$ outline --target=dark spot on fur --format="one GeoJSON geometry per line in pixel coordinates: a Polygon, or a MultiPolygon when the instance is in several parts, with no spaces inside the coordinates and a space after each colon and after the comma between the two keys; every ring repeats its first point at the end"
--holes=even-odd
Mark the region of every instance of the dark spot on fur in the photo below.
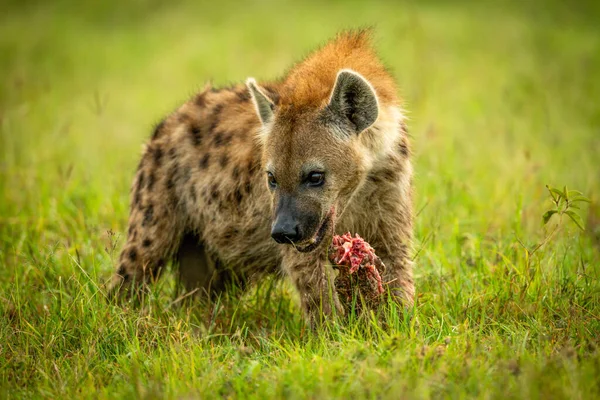
{"type": "Polygon", "coordinates": [[[236,92],[237,97],[240,102],[242,102],[249,101],[251,98],[249,91],[250,90],[244,89],[243,90],[236,92]]]}
{"type": "Polygon", "coordinates": [[[174,176],[171,174],[170,174],[166,181],[166,186],[167,190],[171,191],[174,188],[175,184],[174,176]]]}
{"type": "Polygon", "coordinates": [[[239,179],[240,173],[240,169],[237,165],[233,168],[232,175],[233,180],[237,181],[239,179]]]}
{"type": "Polygon", "coordinates": [[[223,238],[227,239],[231,239],[238,235],[239,233],[239,231],[235,228],[230,228],[224,233],[223,238]]]}
{"type": "Polygon", "coordinates": [[[381,181],[380,177],[376,175],[372,174],[367,177],[368,180],[374,183],[380,183],[381,181]]]}
{"type": "Polygon", "coordinates": [[[203,92],[195,96],[194,102],[197,106],[202,107],[204,107],[206,104],[206,91],[203,92]]]}
{"type": "Polygon", "coordinates": [[[134,204],[135,206],[139,206],[141,201],[141,194],[139,190],[137,188],[134,195],[134,204]]]}
{"type": "Polygon", "coordinates": [[[212,186],[211,193],[211,197],[213,200],[217,200],[219,198],[220,194],[219,189],[218,191],[218,186],[217,184],[213,184],[212,186]]]}
{"type": "Polygon", "coordinates": [[[169,172],[167,178],[166,182],[166,186],[168,197],[169,205],[173,208],[177,206],[178,200],[175,191],[175,187],[179,172],[179,163],[175,162],[169,172]]]}
{"type": "Polygon", "coordinates": [[[168,152],[169,157],[172,161],[173,160],[176,158],[176,151],[174,147],[171,147],[168,152]]]}
{"type": "Polygon", "coordinates": [[[163,150],[159,147],[155,147],[152,151],[154,163],[157,167],[161,165],[163,154],[163,150]]]}
{"type": "Polygon", "coordinates": [[[248,194],[250,194],[252,189],[252,185],[250,180],[248,180],[244,185],[245,192],[248,194]]]}
{"type": "Polygon", "coordinates": [[[384,169],[381,173],[384,179],[385,179],[389,181],[394,182],[398,180],[399,176],[398,172],[394,170],[390,169],[384,169]]]}
{"type": "Polygon", "coordinates": [[[279,98],[280,99],[279,93],[275,91],[275,89],[271,86],[263,85],[262,87],[267,93],[269,97],[274,103],[276,106],[279,102],[279,98]]]}
{"type": "Polygon", "coordinates": [[[199,163],[199,167],[202,169],[206,169],[208,167],[210,160],[210,153],[206,153],[202,158],[199,163]]]}
{"type": "Polygon", "coordinates": [[[398,145],[398,150],[401,155],[405,157],[407,157],[409,156],[409,152],[408,147],[405,141],[403,139],[398,145]]]}
{"type": "Polygon", "coordinates": [[[179,114],[177,117],[178,122],[183,123],[187,122],[190,118],[188,114],[182,113],[183,114],[179,114]]]}
{"type": "Polygon", "coordinates": [[[201,130],[199,126],[197,124],[193,124],[190,128],[190,132],[192,140],[192,142],[194,146],[198,146],[201,144],[202,140],[201,130]]]}
{"type": "Polygon", "coordinates": [[[222,112],[223,108],[223,104],[218,104],[213,108],[212,113],[212,119],[211,124],[209,130],[210,132],[214,132],[220,121],[220,113],[222,112]]]}
{"type": "Polygon", "coordinates": [[[144,218],[142,224],[142,226],[147,226],[153,222],[154,208],[152,204],[149,204],[146,208],[144,212],[144,218]]]}
{"type": "Polygon", "coordinates": [[[157,139],[161,134],[165,125],[165,121],[163,120],[156,125],[155,128],[153,132],[152,139],[157,139]]]}
{"type": "Polygon", "coordinates": [[[263,264],[264,264],[264,260],[260,257],[255,255],[250,255],[244,259],[244,264],[248,266],[259,266],[263,264]]]}
{"type": "Polygon", "coordinates": [[[217,147],[221,147],[224,143],[223,144],[224,138],[224,136],[222,132],[218,132],[214,137],[213,142],[216,148],[217,147]]]}
{"type": "Polygon", "coordinates": [[[143,188],[143,186],[145,178],[144,172],[143,171],[139,173],[136,185],[135,185],[133,202],[135,206],[139,206],[141,201],[141,191],[143,188]]]}
{"type": "Polygon", "coordinates": [[[138,257],[137,251],[135,248],[131,248],[128,253],[128,258],[131,260],[129,261],[135,262],[137,259],[137,255],[138,257]]]}
{"type": "Polygon", "coordinates": [[[404,123],[402,123],[400,127],[401,132],[402,132],[406,135],[408,135],[409,134],[408,125],[404,123]]]}
{"type": "Polygon", "coordinates": [[[190,195],[191,198],[193,203],[196,203],[197,201],[197,197],[196,190],[194,185],[190,185],[189,189],[190,195]]]}
{"type": "Polygon", "coordinates": [[[219,200],[218,203],[218,208],[220,212],[224,212],[226,209],[228,205],[230,205],[231,204],[225,201],[219,200]]]}
{"type": "Polygon", "coordinates": [[[172,191],[175,186],[175,182],[179,171],[179,163],[175,162],[169,171],[166,182],[166,186],[167,190],[172,191]]]}
{"type": "Polygon", "coordinates": [[[148,177],[147,185],[147,189],[150,191],[153,190],[154,185],[156,180],[154,172],[151,172],[148,177]]]}
{"type": "Polygon", "coordinates": [[[225,168],[227,165],[229,161],[229,158],[227,154],[222,154],[220,158],[220,166],[223,168],[225,168]]]}
{"type": "Polygon", "coordinates": [[[234,199],[236,204],[239,205],[242,201],[244,196],[240,189],[239,188],[235,190],[234,195],[234,199]]]}
{"type": "Polygon", "coordinates": [[[150,239],[144,239],[142,243],[142,246],[146,248],[151,246],[152,242],[150,239]]]}
{"type": "Polygon", "coordinates": [[[118,270],[117,274],[121,276],[125,282],[130,280],[130,274],[127,272],[125,264],[121,264],[118,270]]]}
{"type": "Polygon", "coordinates": [[[138,191],[142,189],[144,183],[145,175],[143,171],[139,174],[138,179],[137,189],[138,191]]]}

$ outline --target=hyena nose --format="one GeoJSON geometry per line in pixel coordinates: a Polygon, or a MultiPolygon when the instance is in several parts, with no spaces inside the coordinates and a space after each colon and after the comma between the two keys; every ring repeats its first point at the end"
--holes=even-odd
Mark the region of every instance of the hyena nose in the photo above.
{"type": "Polygon", "coordinates": [[[280,224],[275,224],[272,229],[271,234],[272,237],[276,242],[281,244],[295,242],[300,239],[300,233],[298,225],[299,224],[287,222],[280,224]]]}

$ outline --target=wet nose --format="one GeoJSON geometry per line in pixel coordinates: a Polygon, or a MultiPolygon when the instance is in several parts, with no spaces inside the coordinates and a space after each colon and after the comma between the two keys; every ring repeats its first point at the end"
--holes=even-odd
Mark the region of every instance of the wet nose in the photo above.
{"type": "Polygon", "coordinates": [[[272,238],[278,243],[288,243],[297,241],[300,237],[299,228],[297,223],[289,221],[279,224],[275,224],[272,229],[271,234],[272,238]]]}

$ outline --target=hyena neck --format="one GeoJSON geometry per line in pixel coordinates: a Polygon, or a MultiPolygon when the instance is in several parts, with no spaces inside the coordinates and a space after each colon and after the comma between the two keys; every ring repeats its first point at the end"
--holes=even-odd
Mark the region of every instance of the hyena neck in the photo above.
{"type": "Polygon", "coordinates": [[[400,107],[395,105],[381,105],[379,118],[374,125],[361,134],[361,143],[365,150],[367,170],[372,170],[381,167],[381,164],[385,163],[389,156],[396,151],[398,144],[402,139],[405,134],[403,128],[405,117],[400,107]]]}

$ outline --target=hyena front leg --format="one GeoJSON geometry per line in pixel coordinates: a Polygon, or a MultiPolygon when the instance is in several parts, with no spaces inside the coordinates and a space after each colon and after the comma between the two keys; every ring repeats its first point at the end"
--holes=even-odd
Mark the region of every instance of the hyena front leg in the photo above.
{"type": "Polygon", "coordinates": [[[302,310],[307,321],[314,329],[323,319],[336,314],[343,315],[344,312],[339,300],[333,284],[335,276],[333,270],[328,263],[326,252],[322,251],[317,251],[310,253],[300,253],[292,247],[287,247],[283,249],[283,269],[291,279],[300,296],[302,310]]]}
{"type": "Polygon", "coordinates": [[[240,271],[236,271],[230,268],[226,268],[216,255],[210,253],[197,235],[188,233],[184,235],[177,252],[176,259],[178,265],[179,279],[180,284],[185,290],[184,296],[193,294],[193,298],[206,298],[213,299],[217,297],[222,293],[230,286],[235,286],[243,290],[246,283],[246,276],[240,271]]]}
{"type": "Polygon", "coordinates": [[[382,277],[383,282],[387,284],[387,288],[396,302],[402,305],[406,308],[412,307],[414,303],[414,298],[415,292],[413,274],[413,262],[409,256],[408,245],[400,242],[400,244],[391,248],[384,246],[383,248],[374,246],[376,252],[385,265],[386,269],[382,277]]]}
{"type": "Polygon", "coordinates": [[[394,167],[387,171],[382,172],[383,176],[392,180],[382,182],[377,198],[378,204],[377,211],[371,213],[371,218],[376,221],[377,227],[368,239],[378,256],[387,268],[382,275],[382,279],[394,300],[406,308],[413,307],[415,292],[413,274],[412,248],[413,228],[412,195],[410,187],[410,165],[406,161],[403,165],[394,167]],[[398,175],[399,171],[404,171],[404,175],[398,175]]]}
{"type": "Polygon", "coordinates": [[[196,293],[200,296],[214,291],[215,283],[217,276],[217,262],[210,257],[200,239],[197,235],[187,234],[182,238],[176,257],[178,263],[179,283],[184,288],[185,294],[196,293]]]}
{"type": "Polygon", "coordinates": [[[175,165],[163,158],[163,149],[155,144],[149,147],[142,159],[132,189],[127,241],[120,255],[116,270],[109,287],[109,294],[114,295],[127,291],[136,292],[148,282],[158,277],[163,267],[172,256],[178,245],[182,235],[182,225],[180,215],[177,210],[178,204],[174,182],[175,165]]]}
{"type": "MultiPolygon", "coordinates": [[[[386,269],[382,275],[382,279],[393,298],[407,309],[413,305],[415,292],[413,274],[413,262],[411,256],[411,222],[409,219],[400,221],[389,217],[380,222],[379,227],[374,238],[370,239],[370,243],[373,247],[377,255],[385,265],[386,269]]],[[[406,217],[411,214],[398,212],[390,214],[398,218],[406,217]]]]}

